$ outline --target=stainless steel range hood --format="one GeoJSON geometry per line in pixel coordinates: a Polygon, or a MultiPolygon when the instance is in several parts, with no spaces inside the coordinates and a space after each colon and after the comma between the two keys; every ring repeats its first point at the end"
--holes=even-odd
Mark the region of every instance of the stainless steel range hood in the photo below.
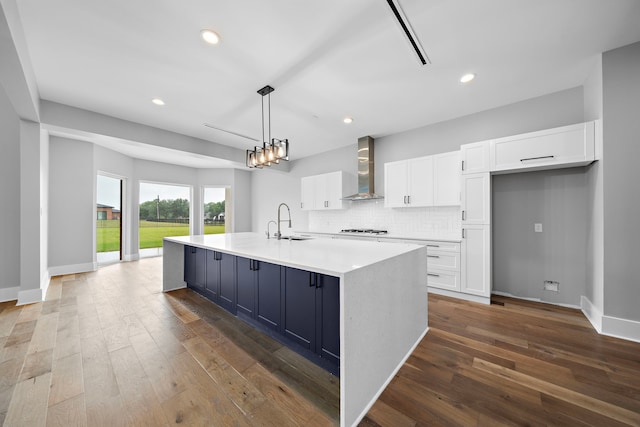
{"type": "Polygon", "coordinates": [[[344,197],[343,200],[349,200],[354,201],[367,200],[382,199],[384,196],[377,195],[374,191],[374,139],[369,136],[358,138],[358,192],[354,194],[344,197]]]}

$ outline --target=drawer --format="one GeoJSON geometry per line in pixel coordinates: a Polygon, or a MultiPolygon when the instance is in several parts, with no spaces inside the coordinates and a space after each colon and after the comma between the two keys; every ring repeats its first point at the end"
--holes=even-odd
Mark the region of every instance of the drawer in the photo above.
{"type": "Polygon", "coordinates": [[[444,251],[449,252],[455,252],[460,253],[460,243],[456,242],[447,242],[429,241],[431,242],[426,242],[427,250],[429,254],[436,252],[440,252],[444,251]]]}
{"type": "Polygon", "coordinates": [[[427,258],[427,269],[430,273],[430,271],[436,269],[442,269],[449,270],[460,271],[460,261],[461,259],[460,252],[431,251],[428,251],[427,258]]]}
{"type": "Polygon", "coordinates": [[[427,246],[428,252],[434,250],[439,251],[443,251],[460,252],[460,242],[451,242],[431,240],[405,240],[404,243],[410,243],[427,246]]]}
{"type": "Polygon", "coordinates": [[[428,272],[427,277],[427,286],[432,287],[449,290],[456,291],[460,291],[460,274],[456,272],[435,270],[428,272]]]}

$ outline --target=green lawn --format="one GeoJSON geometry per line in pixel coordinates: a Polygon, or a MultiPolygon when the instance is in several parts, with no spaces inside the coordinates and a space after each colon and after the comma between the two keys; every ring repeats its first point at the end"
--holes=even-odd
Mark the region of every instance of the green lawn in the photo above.
{"type": "MultiPolygon", "coordinates": [[[[184,236],[189,234],[189,225],[176,223],[160,223],[144,221],[140,221],[139,236],[139,248],[141,249],[162,247],[162,237],[184,236]]],[[[103,221],[98,226],[96,230],[96,252],[102,252],[119,251],[119,229],[117,223],[111,224],[107,224],[103,221]]],[[[224,225],[205,225],[205,234],[220,234],[225,232],[224,225]]]]}

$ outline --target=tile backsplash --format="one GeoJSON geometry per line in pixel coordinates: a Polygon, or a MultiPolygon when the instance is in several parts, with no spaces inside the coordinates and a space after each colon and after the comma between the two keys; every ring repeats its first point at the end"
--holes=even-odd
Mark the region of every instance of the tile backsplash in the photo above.
{"type": "Polygon", "coordinates": [[[309,211],[308,221],[309,231],[322,232],[336,232],[346,228],[364,228],[383,229],[394,235],[427,235],[435,237],[459,236],[461,228],[460,206],[448,207],[398,208],[385,208],[383,199],[366,201],[351,202],[350,206],[344,210],[309,211]]]}

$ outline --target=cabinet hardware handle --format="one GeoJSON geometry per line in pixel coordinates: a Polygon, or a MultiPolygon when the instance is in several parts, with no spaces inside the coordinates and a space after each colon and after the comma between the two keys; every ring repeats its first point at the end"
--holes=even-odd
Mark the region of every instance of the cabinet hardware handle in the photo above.
{"type": "Polygon", "coordinates": [[[438,245],[428,244],[425,246],[430,247],[434,247],[439,248],[440,246],[438,245]]]}
{"type": "Polygon", "coordinates": [[[309,287],[316,287],[317,289],[317,282],[316,273],[310,273],[310,282],[309,287]]]}
{"type": "Polygon", "coordinates": [[[301,202],[300,205],[302,210],[304,207],[304,203],[301,202]]]}
{"type": "Polygon", "coordinates": [[[526,158],[520,159],[521,162],[525,161],[536,160],[547,159],[551,158],[552,159],[556,156],[552,155],[547,155],[549,156],[545,156],[526,158]]]}
{"type": "Polygon", "coordinates": [[[440,256],[434,255],[427,255],[428,258],[440,258],[440,256]]]}
{"type": "Polygon", "coordinates": [[[463,171],[465,170],[464,166],[464,162],[465,163],[463,159],[461,162],[462,167],[461,165],[461,170],[463,171]]]}
{"type": "Polygon", "coordinates": [[[254,260],[254,270],[257,271],[259,270],[259,262],[258,260],[254,260]]]}
{"type": "Polygon", "coordinates": [[[465,229],[462,229],[462,238],[465,238],[465,229]]]}
{"type": "Polygon", "coordinates": [[[316,289],[322,288],[322,281],[321,283],[320,277],[318,273],[314,273],[316,276],[316,289]]]}
{"type": "Polygon", "coordinates": [[[466,211],[464,210],[462,210],[462,220],[465,221],[466,219],[466,211]]]}
{"type": "Polygon", "coordinates": [[[407,204],[411,204],[410,197],[410,195],[407,195],[407,204]]]}
{"type": "Polygon", "coordinates": [[[440,277],[440,275],[432,273],[427,273],[427,276],[438,277],[440,277]]]}

